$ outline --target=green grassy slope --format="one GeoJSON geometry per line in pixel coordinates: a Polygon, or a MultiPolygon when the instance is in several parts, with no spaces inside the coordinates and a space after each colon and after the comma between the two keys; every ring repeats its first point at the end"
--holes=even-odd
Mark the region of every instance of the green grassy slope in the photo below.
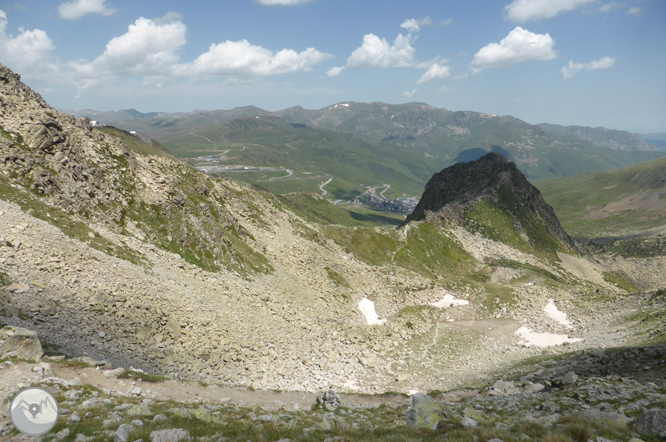
{"type": "Polygon", "coordinates": [[[551,180],[539,180],[532,182],[542,193],[545,199],[554,209],[564,228],[571,234],[578,237],[598,237],[630,234],[649,228],[666,225],[666,157],[614,170],[551,180]]]}
{"type": "Polygon", "coordinates": [[[258,185],[272,192],[278,193],[319,191],[320,184],[334,177],[325,189],[337,199],[349,199],[364,192],[366,186],[389,184],[392,188],[386,193],[386,197],[420,194],[426,181],[440,167],[419,154],[391,144],[368,141],[346,134],[308,127],[295,127],[276,117],[249,117],[226,123],[207,124],[189,119],[176,128],[154,133],[168,149],[181,158],[193,159],[199,157],[220,155],[222,165],[239,165],[252,167],[275,168],[271,171],[255,172],[246,170],[230,172],[210,169],[210,173],[216,173],[258,185]],[[291,176],[287,176],[283,169],[290,169],[295,173],[291,176]]]}

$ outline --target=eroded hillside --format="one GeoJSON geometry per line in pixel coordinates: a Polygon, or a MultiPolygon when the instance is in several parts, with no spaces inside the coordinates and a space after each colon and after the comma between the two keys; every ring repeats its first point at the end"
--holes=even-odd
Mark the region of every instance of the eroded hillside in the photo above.
{"type": "MultiPolygon", "coordinates": [[[[524,359],[541,353],[621,345],[658,330],[659,323],[635,324],[639,320],[625,316],[649,302],[650,292],[665,283],[659,275],[636,296],[631,274],[610,270],[573,250],[556,250],[531,238],[528,228],[520,244],[511,239],[520,234],[511,223],[502,226],[515,232],[509,240],[490,231],[425,221],[413,222],[398,230],[378,224],[350,225],[340,221],[349,213],[332,205],[322,206],[316,197],[280,198],[241,183],[209,177],[152,145],[93,130],[87,121],[59,114],[4,67],[1,86],[3,136],[0,140],[0,266],[3,322],[35,329],[54,352],[95,357],[177,378],[192,378],[225,385],[251,385],[263,389],[318,390],[331,385],[343,390],[372,392],[441,389],[477,382],[524,359]],[[545,338],[558,345],[542,347],[545,338]]],[[[499,209],[490,203],[479,216],[478,225],[494,226],[499,209]]]]}

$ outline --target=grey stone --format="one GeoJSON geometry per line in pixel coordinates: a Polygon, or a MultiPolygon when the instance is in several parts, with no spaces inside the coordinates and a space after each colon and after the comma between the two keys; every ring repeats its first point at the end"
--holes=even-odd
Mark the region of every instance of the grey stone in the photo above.
{"type": "Polygon", "coordinates": [[[163,414],[158,414],[153,418],[153,422],[158,422],[167,420],[167,416],[163,414]]]}
{"type": "Polygon", "coordinates": [[[71,433],[69,428],[66,428],[56,433],[56,439],[57,441],[61,441],[68,437],[69,437],[70,433],[71,433]]]}
{"type": "Polygon", "coordinates": [[[578,381],[578,376],[573,372],[569,372],[563,376],[560,380],[561,384],[567,385],[576,384],[578,381]]]}
{"type": "Polygon", "coordinates": [[[465,417],[461,420],[460,424],[467,429],[473,429],[478,427],[478,425],[477,421],[469,417],[465,417]]]}
{"type": "Polygon", "coordinates": [[[131,407],[126,413],[129,416],[152,416],[152,411],[146,405],[140,404],[142,405],[136,405],[131,407]]]}
{"type": "Polygon", "coordinates": [[[632,422],[639,434],[645,434],[662,437],[666,437],[666,410],[662,409],[652,409],[644,412],[632,422]]]}
{"type": "Polygon", "coordinates": [[[121,424],[114,434],[114,442],[128,442],[130,434],[135,430],[134,426],[127,424],[121,424]]]}
{"type": "Polygon", "coordinates": [[[81,421],[81,419],[78,413],[78,411],[76,411],[72,413],[68,419],[68,423],[77,423],[81,421]]]}
{"type": "Polygon", "coordinates": [[[140,427],[144,425],[143,421],[139,420],[140,419],[136,419],[131,421],[131,424],[137,427],[140,427]]]}
{"type": "Polygon", "coordinates": [[[441,420],[446,418],[446,413],[442,405],[426,394],[422,393],[417,393],[412,396],[412,406],[407,410],[406,417],[406,423],[407,427],[432,428],[441,420]]]}
{"type": "Polygon", "coordinates": [[[150,433],[151,442],[178,442],[187,438],[189,435],[187,431],[183,429],[166,429],[168,430],[154,431],[150,433]]]}
{"type": "Polygon", "coordinates": [[[83,408],[87,408],[99,406],[104,404],[104,400],[101,398],[94,397],[89,399],[88,399],[81,404],[82,409],[83,408]]]}
{"type": "Polygon", "coordinates": [[[5,327],[0,330],[0,357],[6,357],[11,356],[31,361],[38,362],[44,354],[36,332],[28,329],[16,327],[5,327]]]}
{"type": "Polygon", "coordinates": [[[501,439],[497,438],[493,438],[491,439],[490,439],[486,442],[505,442],[501,439]]]}
{"type": "Polygon", "coordinates": [[[108,429],[118,426],[121,422],[121,418],[113,418],[109,419],[105,419],[103,422],[103,428],[108,429]]]}
{"type": "Polygon", "coordinates": [[[574,414],[582,417],[587,420],[596,422],[611,421],[616,422],[622,424],[628,423],[631,419],[624,415],[619,413],[611,412],[606,412],[595,410],[585,410],[574,414]]]}

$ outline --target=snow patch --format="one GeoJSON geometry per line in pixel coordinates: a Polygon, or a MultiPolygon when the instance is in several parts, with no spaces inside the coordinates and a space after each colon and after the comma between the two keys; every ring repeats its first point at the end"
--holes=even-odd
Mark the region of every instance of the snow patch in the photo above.
{"type": "Polygon", "coordinates": [[[379,318],[375,310],[375,306],[374,302],[366,298],[364,298],[359,302],[358,306],[361,311],[365,317],[368,324],[371,325],[380,325],[386,322],[386,319],[379,319],[379,318]]]}
{"type": "Polygon", "coordinates": [[[579,338],[570,338],[566,335],[547,333],[536,333],[526,326],[522,326],[515,331],[516,335],[520,336],[524,340],[523,345],[530,347],[534,346],[539,347],[549,347],[563,344],[567,342],[572,343],[583,341],[579,338]]]}
{"type": "Polygon", "coordinates": [[[548,302],[544,308],[543,311],[551,318],[562,325],[566,326],[568,328],[572,328],[572,323],[567,318],[567,314],[557,309],[554,303],[553,299],[549,299],[548,302]]]}
{"type": "Polygon", "coordinates": [[[457,299],[454,295],[446,294],[441,300],[431,304],[433,306],[439,308],[447,308],[452,306],[467,305],[469,304],[469,301],[460,299],[457,299]]]}

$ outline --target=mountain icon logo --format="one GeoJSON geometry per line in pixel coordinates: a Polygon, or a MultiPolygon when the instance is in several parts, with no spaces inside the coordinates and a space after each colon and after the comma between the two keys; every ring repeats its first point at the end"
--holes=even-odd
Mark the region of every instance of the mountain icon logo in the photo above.
{"type": "Polygon", "coordinates": [[[48,391],[42,388],[33,387],[21,390],[12,400],[9,407],[10,418],[15,428],[22,433],[29,436],[36,436],[44,434],[51,430],[55,425],[58,419],[59,413],[58,403],[54,396],[48,391]]]}

